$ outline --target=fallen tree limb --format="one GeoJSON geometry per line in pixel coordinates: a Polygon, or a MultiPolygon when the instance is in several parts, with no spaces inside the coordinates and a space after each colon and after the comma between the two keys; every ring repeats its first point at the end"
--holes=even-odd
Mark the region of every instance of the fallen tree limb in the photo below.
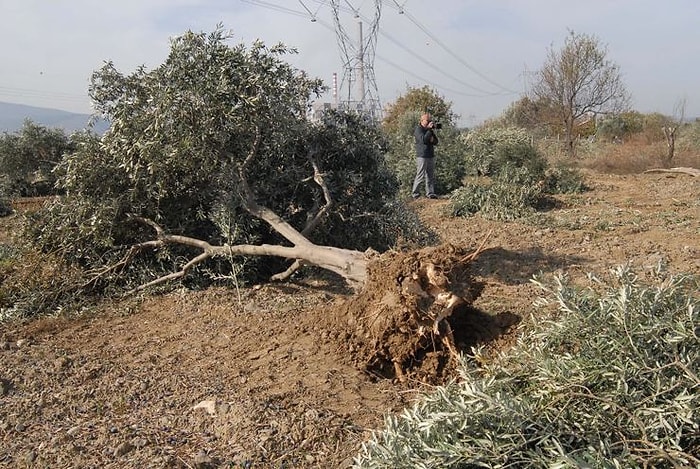
{"type": "Polygon", "coordinates": [[[229,256],[234,255],[273,256],[291,259],[302,259],[305,263],[317,266],[333,272],[343,277],[353,287],[357,288],[365,283],[367,275],[367,257],[362,252],[340,248],[316,245],[303,238],[305,242],[294,246],[266,245],[230,245],[216,246],[202,240],[185,236],[168,234],[157,224],[151,220],[141,217],[132,218],[152,227],[156,232],[157,239],[144,244],[143,247],[156,248],[167,245],[178,244],[199,249],[203,252],[191,260],[179,271],[158,278],[136,288],[128,293],[133,293],[165,282],[185,276],[189,270],[208,259],[220,256],[229,256]]]}
{"type": "Polygon", "coordinates": [[[696,177],[700,176],[700,170],[695,168],[689,167],[676,167],[672,168],[658,168],[650,169],[643,172],[646,173],[676,173],[687,174],[696,177]]]}

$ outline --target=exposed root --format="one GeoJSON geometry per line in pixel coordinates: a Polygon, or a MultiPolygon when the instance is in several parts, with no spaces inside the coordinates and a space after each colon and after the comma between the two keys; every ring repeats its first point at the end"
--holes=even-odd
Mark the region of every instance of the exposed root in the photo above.
{"type": "MultiPolygon", "coordinates": [[[[359,363],[375,374],[404,381],[408,379],[435,382],[452,366],[456,364],[459,353],[449,321],[455,316],[469,315],[471,305],[481,292],[481,284],[473,279],[469,272],[469,262],[475,259],[478,252],[465,253],[462,249],[452,245],[441,245],[407,253],[388,253],[370,264],[368,281],[363,291],[347,303],[346,322],[357,346],[355,354],[359,363]]],[[[485,239],[480,246],[482,251],[485,244],[485,239]]]]}

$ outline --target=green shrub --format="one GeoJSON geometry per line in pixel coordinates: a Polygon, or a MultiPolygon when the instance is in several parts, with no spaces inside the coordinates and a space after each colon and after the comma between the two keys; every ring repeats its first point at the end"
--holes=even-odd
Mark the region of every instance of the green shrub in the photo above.
{"type": "Polygon", "coordinates": [[[480,368],[463,361],[461,380],[436,388],[398,416],[388,416],[385,427],[364,444],[354,463],[356,468],[466,468],[479,467],[548,468],[559,467],[642,468],[700,467],[700,380],[698,370],[700,359],[700,279],[689,274],[668,275],[658,272],[652,281],[644,282],[627,267],[620,267],[607,279],[593,278],[589,288],[572,287],[563,276],[548,284],[535,280],[547,296],[536,305],[556,304],[559,310],[545,320],[541,314],[521,326],[521,337],[513,348],[488,357],[483,349],[476,350],[473,358],[480,368]]]}
{"type": "Polygon", "coordinates": [[[543,195],[539,187],[531,184],[513,184],[503,179],[496,179],[489,184],[467,183],[452,193],[450,199],[451,215],[456,216],[470,216],[478,213],[486,219],[507,221],[511,221],[531,215],[541,200],[543,195]]]}
{"type": "Polygon", "coordinates": [[[581,193],[590,190],[578,168],[562,163],[560,163],[554,166],[550,166],[545,172],[545,175],[543,187],[543,191],[548,194],[564,194],[581,193]]]}
{"type": "Polygon", "coordinates": [[[470,132],[467,137],[468,151],[465,155],[465,164],[469,174],[490,176],[496,174],[504,163],[508,161],[523,161],[525,156],[532,156],[534,150],[531,137],[526,130],[514,127],[491,127],[478,128],[470,132]],[[527,155],[522,155],[524,150],[527,155]]]}
{"type": "Polygon", "coordinates": [[[479,213],[487,219],[512,220],[529,216],[546,203],[547,194],[577,192],[582,191],[586,188],[580,172],[572,167],[560,166],[552,168],[544,157],[533,144],[531,138],[525,130],[514,128],[485,127],[469,134],[470,150],[464,163],[478,176],[476,182],[472,179],[452,193],[450,209],[454,216],[468,216],[479,213]]]}
{"type": "Polygon", "coordinates": [[[7,195],[28,197],[50,195],[56,193],[54,186],[55,181],[54,168],[62,158],[64,153],[72,151],[75,147],[71,137],[67,136],[62,129],[50,129],[34,123],[30,120],[26,120],[20,130],[14,133],[3,133],[0,137],[0,176],[3,180],[0,184],[5,190],[7,195]]]}

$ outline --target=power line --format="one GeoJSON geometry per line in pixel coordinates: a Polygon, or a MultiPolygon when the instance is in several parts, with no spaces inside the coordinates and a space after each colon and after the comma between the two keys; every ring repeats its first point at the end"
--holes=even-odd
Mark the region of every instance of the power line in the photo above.
{"type": "MultiPolygon", "coordinates": [[[[481,94],[479,95],[472,95],[462,92],[457,92],[462,95],[483,97],[515,94],[516,92],[502,86],[496,85],[502,91],[490,92],[482,89],[462,80],[447,72],[414,51],[407,47],[400,41],[387,34],[380,26],[379,33],[406,52],[435,71],[450,79],[481,94]]],[[[415,20],[413,20],[414,24],[427,34],[429,37],[434,38],[430,32],[415,20]]],[[[401,15],[405,13],[404,7],[406,2],[405,0],[403,5],[399,5],[395,0],[392,0],[401,15]]],[[[363,21],[370,21],[366,18],[362,17],[357,10],[350,5],[352,13],[358,14],[363,21]]],[[[478,74],[482,75],[461,59],[459,59],[462,64],[467,66],[478,74]]],[[[406,70],[386,60],[382,60],[403,71],[406,70]]],[[[436,40],[443,48],[448,49],[440,41],[436,40]]],[[[326,3],[321,0],[314,0],[321,4],[326,3]]],[[[437,88],[447,89],[449,88],[441,85],[437,88]]],[[[455,54],[448,51],[453,55],[455,54]]]]}
{"type": "Polygon", "coordinates": [[[74,102],[82,102],[84,103],[90,99],[87,94],[83,95],[79,95],[60,92],[56,92],[33,89],[9,87],[5,86],[0,86],[0,96],[5,96],[19,98],[48,98],[58,100],[74,102]]]}
{"type": "MultiPolygon", "coordinates": [[[[473,66],[467,62],[461,57],[455,53],[427,28],[417,21],[418,20],[406,11],[405,7],[400,5],[395,0],[394,3],[398,9],[399,13],[403,15],[407,18],[437,44],[460,63],[490,84],[495,86],[508,94],[517,94],[517,92],[499,84],[478,70],[473,66]]],[[[503,93],[491,93],[494,95],[503,93]]],[[[476,88],[471,86],[469,87],[476,88]]]]}
{"type": "MultiPolygon", "coordinates": [[[[391,7],[396,9],[399,13],[407,16],[411,22],[460,63],[489,83],[497,87],[501,91],[491,92],[475,86],[443,70],[438,66],[418,54],[387,33],[380,26],[377,31],[384,37],[413,57],[438,73],[480,94],[473,94],[432,83],[434,87],[465,96],[479,97],[498,96],[517,94],[517,92],[501,85],[492,80],[457,55],[405,10],[406,1],[401,4],[393,0],[391,7]]],[[[333,30],[331,26],[317,19],[318,13],[324,6],[328,6],[328,0],[311,0],[319,6],[314,14],[301,0],[299,0],[306,13],[261,0],[240,0],[248,3],[305,18],[311,18],[312,23],[317,21],[328,29],[333,30]]],[[[352,14],[366,22],[371,23],[372,21],[361,14],[360,9],[352,6],[349,1],[345,0],[347,7],[338,2],[334,5],[336,10],[352,14]]],[[[339,45],[344,55],[348,56],[348,44],[352,45],[352,41],[343,29],[337,27],[336,32],[339,36],[339,45]]],[[[426,82],[432,82],[419,77],[412,72],[381,56],[376,56],[380,60],[401,71],[426,82]]]]}
{"type": "Polygon", "coordinates": [[[464,91],[457,90],[445,87],[441,85],[435,83],[430,80],[420,76],[409,70],[379,55],[376,55],[377,58],[395,68],[417,79],[438,89],[460,95],[470,97],[486,97],[486,95],[482,94],[465,93],[464,91]]]}
{"type": "Polygon", "coordinates": [[[274,10],[293,15],[305,18],[309,16],[305,13],[301,12],[275,4],[261,0],[241,0],[242,2],[263,7],[274,10]]]}
{"type": "Polygon", "coordinates": [[[405,51],[409,53],[415,58],[437,72],[444,76],[453,80],[454,81],[479,93],[483,96],[492,96],[502,94],[500,91],[495,93],[486,91],[470,84],[454,76],[440,68],[420,55],[416,53],[404,45],[399,41],[380,30],[380,34],[405,51]]]}

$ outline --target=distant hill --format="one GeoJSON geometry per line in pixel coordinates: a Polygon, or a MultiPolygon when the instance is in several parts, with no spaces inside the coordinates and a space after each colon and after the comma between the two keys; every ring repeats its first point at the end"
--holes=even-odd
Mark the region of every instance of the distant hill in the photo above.
{"type": "MultiPolygon", "coordinates": [[[[91,116],[88,114],[73,113],[55,109],[37,107],[11,103],[0,102],[0,132],[14,133],[22,128],[25,120],[28,119],[36,124],[51,128],[59,128],[64,130],[68,134],[81,130],[86,128],[91,116]]],[[[108,127],[107,122],[98,122],[93,129],[97,133],[102,134],[108,127]]]]}

